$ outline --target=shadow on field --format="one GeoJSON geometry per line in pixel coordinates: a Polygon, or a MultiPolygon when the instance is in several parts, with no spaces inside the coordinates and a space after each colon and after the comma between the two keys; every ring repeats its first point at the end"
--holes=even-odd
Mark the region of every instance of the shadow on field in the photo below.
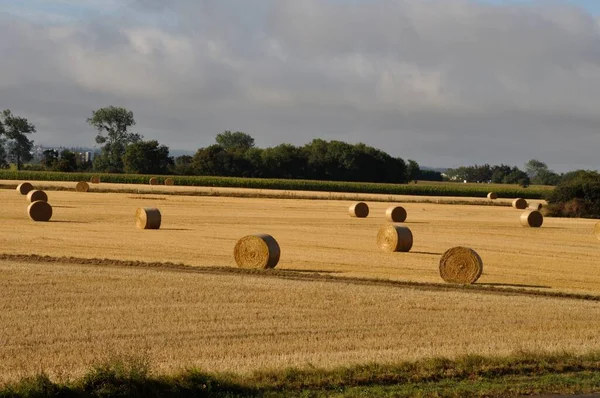
{"type": "Polygon", "coordinates": [[[295,269],[281,269],[281,271],[295,272],[302,273],[325,273],[334,274],[343,273],[343,271],[323,270],[317,270],[295,269]]]}
{"type": "Polygon", "coordinates": [[[193,229],[187,228],[160,228],[161,230],[178,231],[190,231],[193,229]]]}
{"type": "Polygon", "coordinates": [[[440,256],[444,253],[431,252],[419,251],[410,251],[410,253],[415,254],[432,255],[440,256]]]}
{"type": "Polygon", "coordinates": [[[508,287],[529,288],[537,288],[550,289],[551,287],[552,286],[534,285],[521,284],[501,283],[477,283],[477,285],[486,286],[503,286],[508,287]]]}
{"type": "Polygon", "coordinates": [[[77,207],[74,206],[68,206],[56,205],[51,206],[54,208],[67,208],[72,209],[77,207]]]}
{"type": "Polygon", "coordinates": [[[86,221],[82,221],[64,220],[51,220],[48,222],[53,223],[70,223],[83,224],[87,224],[90,223],[86,221]]]}
{"type": "Polygon", "coordinates": [[[405,221],[401,224],[429,224],[429,222],[419,221],[405,221]]]}

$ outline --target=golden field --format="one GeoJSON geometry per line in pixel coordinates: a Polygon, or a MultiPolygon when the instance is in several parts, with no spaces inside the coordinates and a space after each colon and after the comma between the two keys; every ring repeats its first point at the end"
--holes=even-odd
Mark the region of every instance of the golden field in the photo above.
{"type": "Polygon", "coordinates": [[[520,351],[581,353],[599,349],[600,303],[577,300],[452,291],[427,291],[407,288],[321,281],[298,281],[247,275],[215,275],[159,269],[129,268],[15,262],[1,261],[0,383],[44,371],[54,378],[76,377],[88,370],[92,364],[109,358],[130,355],[148,360],[156,373],[169,373],[193,366],[208,371],[230,371],[242,373],[262,369],[280,370],[291,366],[327,368],[375,362],[386,363],[436,356],[452,357],[465,354],[502,355],[520,351]]]}
{"type": "Polygon", "coordinates": [[[373,362],[394,362],[436,356],[452,357],[466,354],[503,355],[519,351],[586,352],[599,350],[600,301],[507,294],[501,288],[518,288],[551,293],[570,292],[600,296],[600,243],[591,232],[596,220],[546,218],[542,229],[521,228],[519,221],[520,211],[508,207],[406,203],[408,225],[415,239],[411,253],[384,253],[374,244],[379,226],[386,224],[384,212],[391,203],[373,202],[367,220],[348,217],[349,201],[285,199],[204,197],[172,195],[47,191],[54,213],[51,223],[35,223],[26,216],[26,199],[12,190],[0,190],[0,254],[34,254],[48,256],[183,263],[203,270],[181,269],[68,264],[64,261],[51,262],[0,260],[0,383],[44,370],[56,378],[76,376],[88,370],[91,364],[113,356],[132,355],[146,357],[157,372],[170,372],[194,365],[208,371],[248,372],[259,369],[279,369],[291,366],[334,367],[373,362]],[[484,270],[478,284],[498,291],[449,290],[358,282],[354,278],[441,283],[437,262],[445,250],[458,244],[474,248],[483,258],[484,270]],[[270,233],[281,245],[282,257],[277,269],[307,276],[303,281],[266,272],[258,275],[211,272],[211,267],[234,267],[233,249],[238,239],[252,233],[270,233]],[[136,230],[134,217],[137,207],[159,207],[164,221],[160,230],[136,230]],[[328,280],[309,276],[317,273],[345,278],[328,280]]]}
{"type": "Polygon", "coordinates": [[[349,201],[209,197],[48,191],[49,200],[55,211],[50,223],[36,223],[28,219],[26,198],[11,190],[0,190],[0,218],[2,225],[0,236],[0,253],[103,258],[157,262],[167,261],[195,266],[234,266],[233,251],[236,241],[247,234],[264,233],[272,234],[281,246],[282,254],[278,269],[325,272],[348,277],[368,277],[426,282],[441,282],[438,270],[439,259],[445,250],[458,245],[471,247],[480,254],[484,262],[484,272],[478,283],[498,286],[529,287],[543,290],[600,294],[600,243],[592,233],[595,220],[546,218],[543,227],[538,229],[524,228],[519,223],[520,210],[500,206],[439,205],[428,203],[404,203],[408,216],[406,223],[413,233],[414,244],[410,253],[388,253],[380,251],[375,244],[379,227],[385,224],[384,211],[392,203],[370,202],[370,216],[365,219],[349,218],[348,211],[349,201]],[[163,222],[160,230],[136,230],[134,217],[137,207],[157,207],[161,210],[163,222]]]}

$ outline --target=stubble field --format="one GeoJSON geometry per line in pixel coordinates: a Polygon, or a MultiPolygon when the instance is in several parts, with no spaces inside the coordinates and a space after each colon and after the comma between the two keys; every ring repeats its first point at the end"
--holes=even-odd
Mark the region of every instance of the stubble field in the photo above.
{"type": "Polygon", "coordinates": [[[519,211],[506,207],[441,205],[421,203],[405,203],[409,215],[406,224],[415,235],[411,253],[383,253],[375,246],[375,237],[389,203],[372,203],[369,219],[348,218],[349,201],[233,198],[61,192],[48,192],[55,213],[50,223],[34,223],[26,217],[26,199],[11,190],[0,190],[0,254],[33,254],[49,256],[184,263],[204,271],[157,268],[34,262],[6,259],[0,261],[0,381],[10,381],[43,369],[55,376],[71,377],[86,371],[90,364],[108,355],[145,355],[157,370],[167,372],[195,365],[210,371],[246,372],[258,369],[298,366],[334,367],[375,361],[390,362],[434,356],[454,356],[466,354],[502,355],[522,350],[586,352],[600,349],[596,336],[600,323],[600,302],[473,291],[452,291],[352,282],[358,278],[441,283],[437,267],[441,254],[451,246],[464,245],[474,248],[484,260],[484,272],[477,285],[495,288],[520,288],[544,292],[566,292],[600,295],[600,266],[599,241],[591,234],[595,220],[546,219],[541,230],[520,227],[519,211]],[[209,267],[235,267],[232,252],[237,239],[256,232],[273,234],[283,250],[278,269],[308,276],[302,281],[273,276],[211,273],[209,267]],[[137,207],[160,207],[164,221],[159,231],[136,230],[134,216],[137,207]],[[318,273],[351,279],[343,280],[309,279],[318,273]]]}

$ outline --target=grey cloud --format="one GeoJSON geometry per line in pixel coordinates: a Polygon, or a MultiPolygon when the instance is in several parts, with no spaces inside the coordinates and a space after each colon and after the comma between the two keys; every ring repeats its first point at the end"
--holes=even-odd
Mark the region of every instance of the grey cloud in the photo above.
{"type": "Polygon", "coordinates": [[[134,0],[122,13],[95,20],[50,25],[0,14],[0,36],[11,40],[0,40],[0,106],[30,118],[38,127],[37,141],[46,143],[92,145],[94,132],[84,122],[93,109],[110,104],[130,107],[136,115],[138,132],[179,149],[192,149],[212,143],[217,132],[227,129],[248,131],[262,147],[287,142],[302,144],[316,137],[366,143],[430,166],[453,166],[476,163],[507,163],[521,165],[530,158],[540,158],[559,171],[581,167],[598,169],[594,148],[600,144],[598,109],[600,105],[600,35],[598,21],[584,11],[561,4],[529,6],[492,6],[464,0],[379,0],[348,2],[308,0],[209,1],[174,0],[167,4],[153,0],[134,0]]]}

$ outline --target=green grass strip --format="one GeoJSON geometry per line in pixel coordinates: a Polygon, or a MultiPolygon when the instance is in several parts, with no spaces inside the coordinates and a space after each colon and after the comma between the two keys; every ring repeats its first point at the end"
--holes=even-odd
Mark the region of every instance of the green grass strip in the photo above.
{"type": "Polygon", "coordinates": [[[147,360],[136,358],[118,359],[96,366],[80,379],[64,383],[56,383],[44,374],[24,379],[0,390],[0,397],[185,397],[199,396],[222,397],[321,397],[342,396],[346,397],[385,396],[457,397],[466,396],[509,397],[536,394],[562,394],[585,393],[600,391],[600,353],[592,353],[580,356],[569,354],[524,354],[495,358],[476,356],[467,356],[454,360],[441,358],[402,363],[394,365],[379,365],[375,364],[330,370],[314,369],[289,369],[281,371],[259,372],[247,375],[205,373],[199,370],[189,370],[176,375],[153,375],[147,360]]]}
{"type": "Polygon", "coordinates": [[[241,188],[314,191],[381,194],[396,195],[476,197],[484,198],[492,189],[501,197],[509,198],[542,199],[552,188],[536,186],[525,188],[512,185],[504,186],[500,184],[425,183],[414,184],[395,184],[306,180],[223,177],[205,176],[157,176],[130,174],[68,173],[64,172],[0,170],[0,180],[41,181],[89,181],[93,175],[98,175],[104,183],[148,184],[150,177],[157,177],[161,185],[167,177],[175,178],[177,185],[186,186],[195,186],[241,188]]]}

